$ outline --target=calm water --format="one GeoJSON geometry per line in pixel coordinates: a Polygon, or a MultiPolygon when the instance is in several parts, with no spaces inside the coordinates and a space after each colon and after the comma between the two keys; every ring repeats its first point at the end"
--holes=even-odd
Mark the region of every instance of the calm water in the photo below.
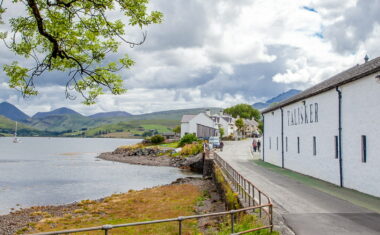
{"type": "Polygon", "coordinates": [[[100,153],[114,150],[118,146],[139,142],[138,140],[116,139],[55,138],[21,138],[22,142],[16,144],[12,143],[12,138],[0,137],[0,214],[7,214],[11,208],[29,207],[35,205],[44,205],[63,204],[86,199],[97,199],[115,193],[125,192],[131,189],[141,189],[171,182],[178,178],[186,176],[188,173],[175,168],[132,165],[101,160],[95,157],[100,153]]]}

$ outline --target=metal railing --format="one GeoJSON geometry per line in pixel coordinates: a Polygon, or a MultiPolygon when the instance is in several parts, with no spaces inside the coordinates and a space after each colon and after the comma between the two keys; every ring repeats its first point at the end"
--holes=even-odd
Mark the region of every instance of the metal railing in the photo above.
{"type": "Polygon", "coordinates": [[[262,218],[262,211],[266,214],[267,221],[268,227],[269,225],[272,232],[273,226],[273,207],[271,199],[263,192],[259,189],[251,182],[234,169],[231,165],[224,160],[216,153],[214,153],[214,158],[215,162],[222,170],[227,179],[229,180],[234,189],[239,195],[244,202],[248,204],[248,207],[252,206],[261,206],[258,213],[260,218],[262,218]]]}
{"type": "Polygon", "coordinates": [[[31,235],[58,235],[76,233],[80,232],[99,231],[103,230],[105,235],[107,235],[110,230],[118,228],[122,228],[145,225],[173,222],[178,222],[178,234],[182,235],[182,222],[186,220],[217,216],[228,215],[230,216],[231,234],[243,234],[264,229],[270,229],[271,232],[273,228],[272,203],[269,197],[252,184],[251,182],[242,176],[225,161],[216,154],[214,156],[215,163],[220,167],[231,184],[244,201],[248,203],[248,207],[245,208],[220,212],[189,216],[182,216],[175,218],[131,223],[112,225],[105,225],[94,227],[49,232],[37,233],[31,235]],[[259,217],[262,218],[262,210],[267,216],[268,220],[266,225],[248,230],[235,233],[235,214],[240,212],[255,211],[258,209],[259,217]],[[265,199],[265,204],[262,203],[265,199]]]}

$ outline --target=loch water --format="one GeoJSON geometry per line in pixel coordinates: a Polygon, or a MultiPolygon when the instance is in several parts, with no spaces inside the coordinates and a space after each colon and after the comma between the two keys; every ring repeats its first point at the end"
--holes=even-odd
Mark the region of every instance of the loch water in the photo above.
{"type": "Polygon", "coordinates": [[[136,165],[107,161],[96,158],[100,153],[112,151],[119,146],[131,144],[141,141],[130,139],[82,138],[63,138],[21,137],[21,143],[13,143],[12,138],[0,137],[0,214],[8,214],[12,208],[16,209],[39,205],[51,205],[64,204],[87,199],[98,199],[116,193],[126,192],[131,189],[137,190],[169,183],[180,177],[185,177],[192,173],[175,168],[136,165]]]}

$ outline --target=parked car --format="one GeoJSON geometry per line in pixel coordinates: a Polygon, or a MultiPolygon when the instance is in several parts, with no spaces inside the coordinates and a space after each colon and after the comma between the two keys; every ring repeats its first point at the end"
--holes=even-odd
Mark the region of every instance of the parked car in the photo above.
{"type": "Polygon", "coordinates": [[[215,136],[213,136],[209,137],[209,140],[208,140],[211,145],[212,143],[212,147],[214,148],[218,148],[220,144],[220,140],[219,137],[215,136]]]}

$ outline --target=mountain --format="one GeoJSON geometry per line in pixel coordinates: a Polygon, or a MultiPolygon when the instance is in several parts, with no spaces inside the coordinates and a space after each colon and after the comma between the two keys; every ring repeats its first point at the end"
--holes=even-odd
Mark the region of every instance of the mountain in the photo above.
{"type": "Polygon", "coordinates": [[[49,112],[39,112],[35,114],[32,118],[33,119],[39,119],[44,118],[48,116],[59,115],[64,115],[69,114],[74,115],[78,115],[83,116],[77,112],[73,110],[68,108],[63,107],[49,112]]]}
{"type": "Polygon", "coordinates": [[[115,111],[113,112],[105,112],[97,113],[89,116],[87,117],[94,118],[103,118],[120,117],[128,117],[133,115],[127,112],[121,111],[115,111]]]}
{"type": "Polygon", "coordinates": [[[274,103],[278,103],[285,100],[290,98],[291,97],[301,92],[300,90],[292,89],[288,91],[280,94],[279,95],[268,100],[265,103],[261,102],[256,103],[252,105],[255,108],[260,110],[264,109],[268,107],[272,104],[274,103]]]}
{"type": "MultiPolygon", "coordinates": [[[[31,127],[23,123],[18,123],[18,130],[17,132],[18,136],[50,136],[57,135],[56,133],[44,131],[39,130],[31,127]]],[[[1,115],[0,116],[0,136],[13,136],[15,131],[15,121],[1,115]]]]}
{"type": "Polygon", "coordinates": [[[1,115],[15,121],[24,121],[30,117],[24,113],[12,104],[6,102],[2,102],[1,104],[0,102],[0,115],[1,115]]]}

